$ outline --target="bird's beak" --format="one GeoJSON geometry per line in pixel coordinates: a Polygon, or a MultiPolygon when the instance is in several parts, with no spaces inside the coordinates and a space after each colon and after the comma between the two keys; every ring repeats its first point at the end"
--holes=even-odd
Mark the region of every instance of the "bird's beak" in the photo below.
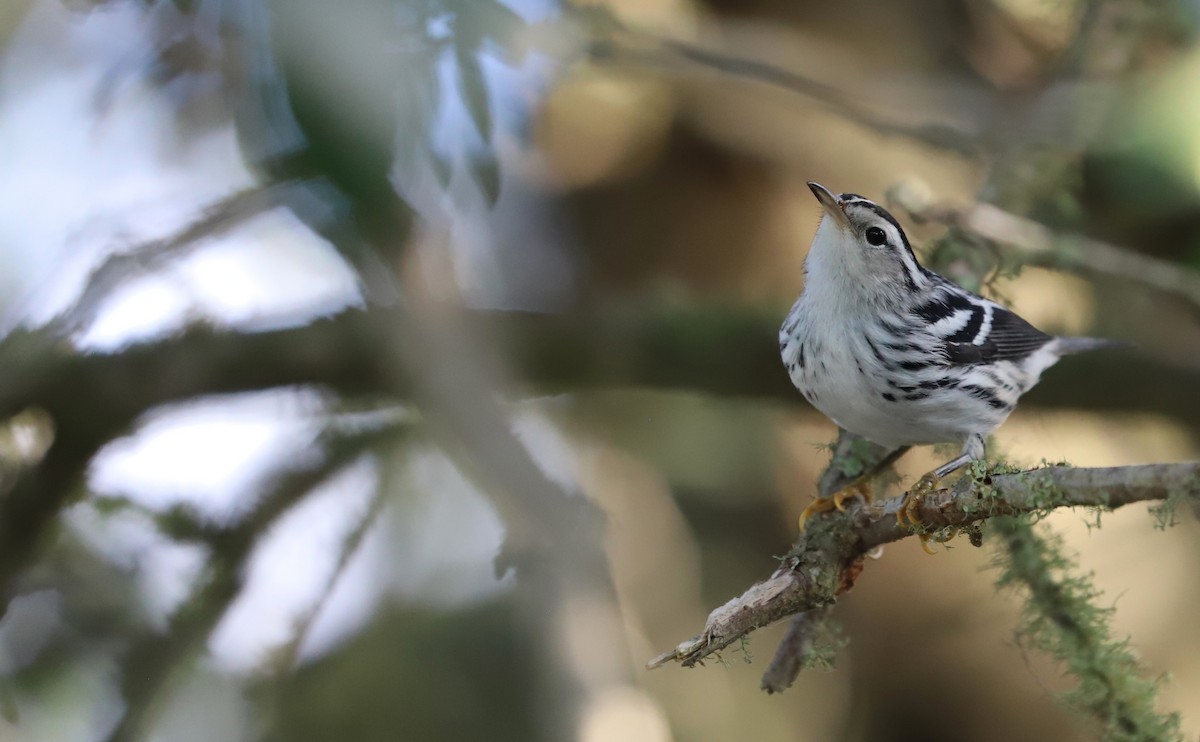
{"type": "Polygon", "coordinates": [[[813,181],[808,181],[808,186],[825,211],[835,223],[842,227],[848,227],[849,223],[843,208],[841,200],[827,188],[813,181]]]}

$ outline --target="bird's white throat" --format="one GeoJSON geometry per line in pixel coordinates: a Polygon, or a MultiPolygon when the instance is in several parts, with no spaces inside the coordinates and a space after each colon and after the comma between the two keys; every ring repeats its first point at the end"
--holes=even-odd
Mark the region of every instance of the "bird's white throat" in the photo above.
{"type": "Polygon", "coordinates": [[[823,215],[805,261],[805,284],[802,299],[818,301],[827,306],[837,306],[842,313],[855,314],[868,308],[877,311],[884,306],[896,306],[907,301],[909,297],[890,277],[888,273],[872,267],[856,235],[845,230],[827,215],[823,215]]]}

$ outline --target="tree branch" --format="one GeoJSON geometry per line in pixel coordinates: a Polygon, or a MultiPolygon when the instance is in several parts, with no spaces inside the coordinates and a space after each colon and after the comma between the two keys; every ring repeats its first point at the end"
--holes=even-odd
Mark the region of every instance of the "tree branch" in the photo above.
{"type": "MultiPolygon", "coordinates": [[[[0,501],[0,595],[10,595],[12,582],[38,547],[42,535],[79,483],[89,461],[104,444],[127,429],[139,416],[160,405],[203,396],[302,385],[325,387],[345,397],[413,398],[411,375],[386,353],[422,352],[400,310],[376,309],[348,312],[301,327],[254,333],[229,332],[198,326],[174,337],[125,349],[118,354],[80,354],[48,332],[17,330],[0,341],[0,419],[33,407],[44,409],[55,423],[55,439],[43,462],[21,472],[11,493],[0,501]]],[[[718,307],[670,311],[646,307],[631,311],[596,311],[572,315],[541,315],[512,312],[470,312],[463,324],[498,347],[526,392],[541,394],[619,387],[654,388],[804,404],[783,372],[775,347],[777,316],[718,307]]],[[[1026,408],[1052,402],[1060,407],[1155,412],[1195,429],[1200,425],[1200,396],[1178,394],[1177,390],[1200,386],[1200,372],[1157,363],[1141,355],[1111,353],[1055,369],[1022,401],[1026,408]],[[1114,383],[1113,379],[1138,379],[1138,384],[1114,383]]]]}
{"type": "MultiPolygon", "coordinates": [[[[155,406],[194,397],[306,384],[327,387],[347,396],[411,397],[411,383],[393,371],[381,348],[412,345],[398,310],[376,309],[367,312],[354,310],[301,327],[253,333],[228,332],[200,325],[174,337],[125,349],[118,354],[80,354],[42,333],[18,331],[0,341],[0,418],[35,405],[48,410],[60,430],[93,427],[98,419],[115,419],[120,427],[155,406]]],[[[723,307],[670,310],[646,307],[631,312],[604,310],[568,315],[478,311],[469,313],[466,322],[474,334],[496,341],[518,382],[535,395],[601,388],[654,388],[774,401],[792,405],[805,404],[783,371],[775,348],[778,315],[723,307]]],[[[1137,353],[1108,353],[1059,364],[1023,400],[1023,405],[1158,413],[1195,428],[1200,417],[1200,397],[1177,394],[1177,390],[1200,385],[1197,371],[1173,367],[1137,353]],[[1114,383],[1114,379],[1139,379],[1138,385],[1114,383]]]]}
{"type": "MultiPolygon", "coordinates": [[[[787,616],[833,604],[839,595],[851,588],[863,566],[861,558],[875,547],[914,535],[914,531],[899,525],[896,518],[902,498],[896,497],[879,504],[855,507],[814,520],[782,565],[769,577],[711,613],[703,632],[648,662],[650,669],[674,662],[690,667],[754,631],[787,616]]],[[[1171,496],[1200,495],[1200,462],[1103,468],[1052,467],[1012,473],[990,473],[976,469],[961,478],[952,489],[938,491],[926,498],[917,511],[926,533],[941,531],[947,537],[969,525],[997,516],[1050,511],[1057,507],[1087,506],[1113,509],[1133,502],[1163,500],[1171,496]]]]}
{"type": "MultiPolygon", "coordinates": [[[[803,669],[818,661],[819,655],[830,650],[818,645],[818,636],[827,626],[832,604],[798,613],[790,619],[788,628],[762,678],[762,688],[769,693],[779,693],[791,686],[803,669]]],[[[839,435],[833,449],[831,459],[818,484],[818,497],[831,498],[835,492],[852,482],[856,477],[883,461],[887,450],[839,428],[839,435]]]]}
{"type": "Polygon", "coordinates": [[[799,674],[818,653],[820,649],[817,645],[817,637],[829,615],[833,605],[827,605],[798,613],[792,617],[784,636],[762,679],[762,689],[769,693],[779,693],[791,686],[799,674]]]}

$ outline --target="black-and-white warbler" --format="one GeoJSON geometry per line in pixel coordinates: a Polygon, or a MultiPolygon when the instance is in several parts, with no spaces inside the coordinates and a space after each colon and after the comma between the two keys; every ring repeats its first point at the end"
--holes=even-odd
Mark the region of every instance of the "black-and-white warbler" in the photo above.
{"type": "MultiPolygon", "coordinates": [[[[1043,333],[1008,309],[961,288],[919,264],[898,220],[877,204],[854,193],[835,194],[813,181],[808,185],[825,210],[805,262],[806,286],[780,329],[780,351],[792,381],[810,403],[846,430],[894,450],[888,464],[911,446],[949,442],[962,443],[962,454],[924,476],[912,489],[897,518],[917,523],[916,506],[941,478],[986,455],[984,436],[1003,423],[1021,396],[1063,355],[1122,344],[1097,338],[1058,337],[1043,333]]],[[[869,496],[864,478],[830,498],[817,500],[801,515],[801,527],[811,514],[843,507],[843,500],[855,494],[869,496]]]]}

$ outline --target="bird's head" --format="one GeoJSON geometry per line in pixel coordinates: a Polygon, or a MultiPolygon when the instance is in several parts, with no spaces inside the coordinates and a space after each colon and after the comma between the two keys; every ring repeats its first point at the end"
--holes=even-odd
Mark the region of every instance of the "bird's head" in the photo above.
{"type": "Polygon", "coordinates": [[[857,194],[845,193],[838,195],[816,182],[808,182],[809,187],[824,211],[806,261],[809,282],[839,282],[843,289],[853,287],[859,289],[855,293],[875,294],[898,299],[917,292],[926,282],[925,272],[918,263],[905,234],[897,220],[881,206],[857,194]]]}

